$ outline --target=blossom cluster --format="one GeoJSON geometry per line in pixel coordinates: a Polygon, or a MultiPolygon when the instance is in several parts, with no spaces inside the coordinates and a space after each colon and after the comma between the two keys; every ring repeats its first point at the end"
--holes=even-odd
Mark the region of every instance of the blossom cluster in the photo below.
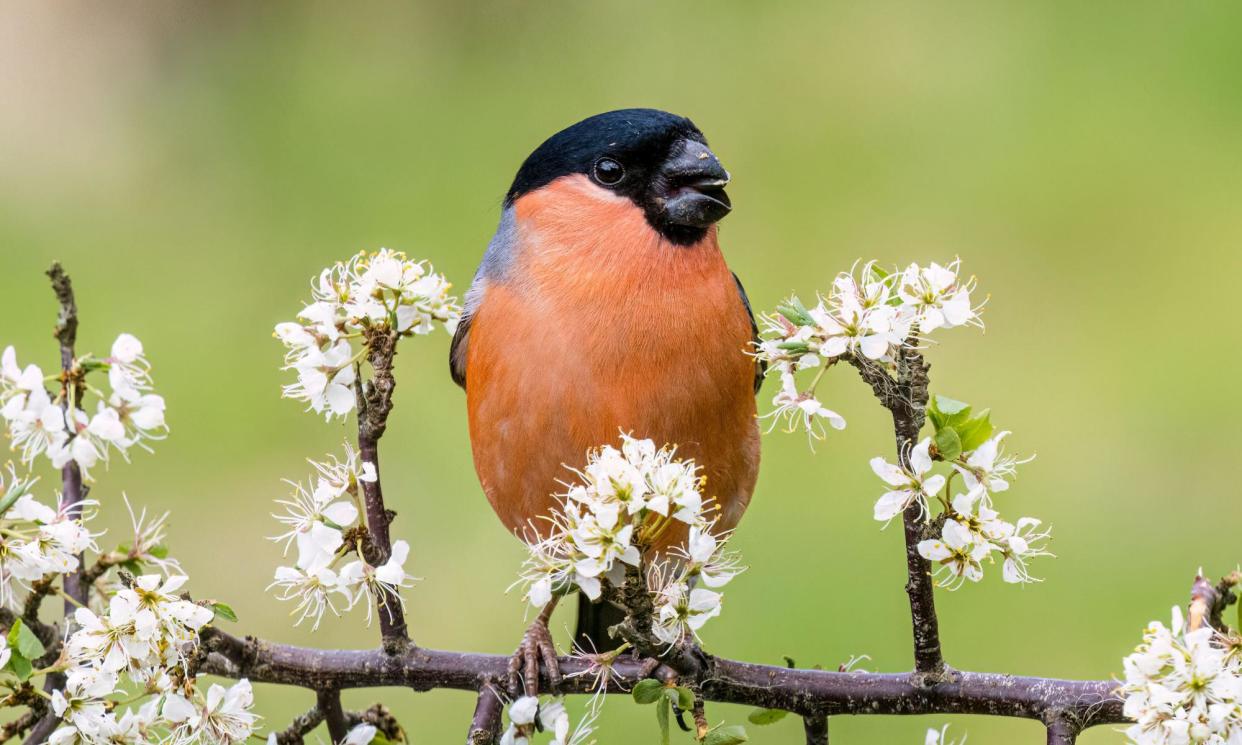
{"type": "Polygon", "coordinates": [[[297,372],[298,382],[284,386],[284,397],[306,402],[308,408],[329,418],[348,415],[356,405],[354,389],[356,374],[354,364],[363,358],[366,344],[376,330],[393,331],[403,336],[428,334],[439,324],[453,334],[462,311],[455,298],[447,293],[452,285],[425,262],[410,260],[401,252],[384,249],[374,253],[362,253],[324,270],[312,284],[312,302],[298,313],[297,321],[277,323],[274,335],[287,347],[285,369],[297,372]],[[362,339],[363,350],[356,353],[352,341],[362,339]]]}
{"type": "Polygon", "coordinates": [[[148,441],[162,439],[166,432],[164,399],[153,392],[149,364],[143,355],[143,344],[131,334],[121,334],[114,342],[109,356],[101,359],[88,355],[75,359],[63,387],[56,397],[50,395],[44,385],[48,379],[38,365],[19,366],[13,346],[7,347],[0,357],[0,415],[4,420],[12,448],[20,452],[22,463],[30,464],[41,455],[45,455],[57,469],[72,461],[77,463],[85,477],[89,479],[89,470],[102,461],[106,463],[113,452],[128,460],[128,450],[135,446],[149,450],[148,441]],[[95,370],[107,371],[110,391],[106,393],[86,382],[87,375],[95,370]],[[81,408],[88,394],[97,398],[94,415],[81,408]]]}
{"type": "Polygon", "coordinates": [[[874,518],[886,523],[913,507],[924,521],[930,521],[930,503],[937,502],[942,507],[940,536],[919,542],[918,551],[923,557],[937,564],[941,585],[954,590],[966,581],[977,582],[983,577],[983,562],[1002,558],[1002,578],[1009,583],[1025,583],[1037,581],[1027,570],[1027,561],[1036,556],[1051,556],[1044,548],[1050,532],[1040,529],[1040,520],[1026,516],[1013,523],[1003,520],[994,508],[993,495],[1007,490],[1018,465],[1025,462],[1002,452],[1001,445],[1009,432],[1000,432],[988,438],[976,447],[949,459],[943,451],[936,452],[936,458],[948,461],[952,469],[949,476],[934,473],[933,440],[929,436],[910,449],[903,463],[893,464],[878,456],[872,459],[871,467],[890,489],[875,502],[874,518]],[[960,475],[963,490],[949,497],[953,478],[960,475]]]}
{"type": "Polygon", "coordinates": [[[1211,745],[1235,745],[1242,742],[1242,639],[1226,637],[1206,624],[1192,631],[1184,621],[1180,608],[1173,607],[1171,627],[1154,620],[1146,629],[1142,642],[1123,662],[1125,677],[1120,693],[1125,697],[1124,714],[1136,722],[1124,733],[1135,745],[1180,745],[1192,743],[1211,745]]]}
{"type": "Polygon", "coordinates": [[[75,611],[76,630],[67,638],[64,655],[70,665],[64,687],[52,693],[52,709],[64,722],[50,739],[52,745],[167,742],[179,745],[194,743],[233,745],[249,738],[259,717],[251,712],[253,697],[249,682],[243,679],[228,688],[215,684],[204,694],[197,689],[188,664],[198,644],[198,633],[214,616],[213,610],[185,599],[177,594],[187,580],[185,576],[142,575],[109,596],[104,614],[84,607],[75,611]],[[121,710],[114,697],[131,697],[133,688],[139,691],[138,699],[153,696],[140,707],[121,710]]]}
{"type": "Polygon", "coordinates": [[[580,745],[593,731],[591,724],[593,717],[590,713],[572,732],[569,717],[562,698],[552,698],[542,703],[537,697],[523,696],[513,701],[507,708],[509,723],[500,740],[500,745],[531,745],[537,730],[551,733],[550,745],[580,745]]]}
{"type": "Polygon", "coordinates": [[[826,433],[825,425],[841,430],[847,424],[840,415],[824,406],[816,396],[816,388],[825,370],[839,361],[853,359],[890,368],[896,364],[898,350],[906,346],[915,347],[938,329],[969,325],[983,326],[978,316],[980,308],[972,305],[971,294],[975,287],[975,279],[959,277],[960,259],[943,266],[934,262],[925,267],[913,263],[900,271],[884,271],[873,261],[836,277],[828,296],[819,295],[815,306],[807,308],[795,295],[773,313],[762,316],[763,340],[758,344],[756,356],[768,364],[768,374],[780,376],[781,387],[773,400],[774,409],[770,414],[774,427],[783,423],[786,430],[805,429],[812,438],[821,439],[826,433]],[[816,371],[809,385],[799,385],[798,373],[816,371]]]}
{"type": "Polygon", "coordinates": [[[368,563],[361,543],[362,485],[377,481],[375,464],[364,461],[346,442],[344,458],[330,457],[324,462],[310,461],[316,472],[307,483],[288,482],[293,488],[292,498],[276,501],[286,512],[273,516],[289,529],[271,540],[284,543],[286,557],[292,548],[296,555],[294,566],[279,566],[271,586],[279,599],[297,603],[292,614],[298,616],[296,624],[313,618],[313,628],[317,629],[326,610],[338,616],[340,611],[352,609],[360,600],[366,599],[368,624],[371,619],[371,607],[376,602],[385,608],[389,602],[403,603],[399,589],[409,586],[413,578],[404,571],[409,552],[408,542],[396,540],[387,560],[376,567],[368,563]]]}
{"type": "Polygon", "coordinates": [[[72,506],[61,501],[55,509],[38,501],[30,492],[36,480],[28,478],[19,478],[10,463],[7,479],[0,473],[0,606],[19,611],[32,583],[70,574],[79,568],[79,555],[88,548],[95,549],[95,536],[84,524],[92,515],[93,501],[80,502],[72,506]]]}
{"type": "Polygon", "coordinates": [[[697,632],[707,621],[721,612],[722,594],[716,591],[741,571],[735,556],[723,552],[724,536],[713,534],[715,503],[701,494],[704,483],[693,460],[678,460],[674,449],[667,446],[657,449],[653,441],[622,434],[620,449],[607,444],[591,452],[578,480],[562,495],[543,532],[532,526],[532,538],[519,583],[526,587],[525,597],[533,606],[542,607],[554,597],[578,589],[593,600],[601,597],[605,581],[617,588],[624,582],[626,567],[641,568],[643,554],[668,544],[668,530],[684,533],[686,538],[648,566],[646,576],[656,612],[653,631],[664,642],[672,645],[697,632]]]}

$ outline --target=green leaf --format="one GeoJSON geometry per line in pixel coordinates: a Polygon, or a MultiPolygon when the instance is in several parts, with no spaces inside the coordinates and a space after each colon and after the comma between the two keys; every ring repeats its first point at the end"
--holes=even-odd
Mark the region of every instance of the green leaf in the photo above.
{"type": "Polygon", "coordinates": [[[35,634],[23,623],[21,619],[17,619],[10,630],[7,641],[10,647],[22,656],[29,660],[36,659],[45,653],[45,647],[35,634]]]}
{"type": "Polygon", "coordinates": [[[680,686],[672,690],[676,693],[676,700],[674,701],[681,710],[686,711],[692,710],[694,706],[694,694],[690,689],[684,686],[680,686]]]}
{"type": "Polygon", "coordinates": [[[973,451],[989,439],[995,429],[990,421],[990,410],[986,409],[984,411],[960,425],[955,427],[960,438],[962,451],[967,452],[973,451]]]}
{"type": "Polygon", "coordinates": [[[19,680],[24,681],[28,680],[31,676],[33,672],[33,665],[29,660],[17,652],[13,651],[7,666],[15,673],[19,680]]]}
{"type": "Polygon", "coordinates": [[[962,442],[956,430],[950,426],[937,431],[934,438],[935,445],[941,459],[948,461],[954,460],[962,453],[962,442]]]}
{"type": "Polygon", "coordinates": [[[220,602],[212,602],[210,606],[216,616],[237,623],[238,619],[233,609],[227,604],[220,602]]]}
{"type": "Polygon", "coordinates": [[[937,430],[965,422],[969,417],[971,408],[969,404],[940,395],[934,395],[928,408],[928,415],[937,430]]]}
{"type": "Polygon", "coordinates": [[[661,681],[653,679],[645,679],[636,683],[632,691],[632,695],[635,701],[640,704],[649,704],[654,703],[661,698],[664,685],[661,681]]]}
{"type": "Polygon", "coordinates": [[[661,732],[661,741],[662,745],[669,745],[670,741],[670,704],[667,697],[662,697],[657,707],[657,719],[661,732]]]}
{"type": "Polygon", "coordinates": [[[381,732],[377,730],[369,745],[391,745],[391,741],[381,732]]]}
{"type": "Polygon", "coordinates": [[[740,725],[732,725],[728,726],[723,726],[709,732],[703,741],[703,745],[736,745],[747,741],[748,737],[744,728],[740,725]]]}
{"type": "Polygon", "coordinates": [[[169,555],[169,550],[167,546],[163,544],[157,544],[149,549],[148,553],[155,558],[164,559],[169,555]]]}
{"type": "Polygon", "coordinates": [[[768,725],[776,722],[784,718],[788,712],[780,709],[775,709],[755,708],[747,717],[749,722],[758,725],[768,725]]]}

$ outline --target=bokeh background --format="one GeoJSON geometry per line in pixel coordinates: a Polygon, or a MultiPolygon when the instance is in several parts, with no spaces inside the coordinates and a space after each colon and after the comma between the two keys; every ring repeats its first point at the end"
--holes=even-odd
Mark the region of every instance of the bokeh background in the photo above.
{"type": "MultiPolygon", "coordinates": [[[[1044,585],[1007,587],[994,569],[982,584],[938,597],[947,659],[962,668],[1093,678],[1112,676],[1148,621],[1182,601],[1197,567],[1220,575],[1240,560],[1238,278],[1242,269],[1242,51],[1237,4],[1007,3],[489,2],[391,5],[214,3],[34,3],[0,2],[0,342],[17,344],[23,359],[54,365],[53,300],[41,273],[54,258],[65,261],[80,294],[82,348],[104,350],[120,330],[145,340],[173,432],[157,453],[100,473],[93,495],[108,505],[103,522],[123,535],[120,495],[173,514],[172,547],[191,575],[194,593],[232,601],[244,631],[306,645],[372,645],[376,635],[357,615],[298,630],[264,589],[279,558],[270,500],[350,433],[279,399],[281,350],[269,330],[298,311],[318,268],[361,249],[391,246],[431,260],[464,290],[496,222],[500,200],[520,160],[547,135],[587,115],[622,106],[660,106],[693,117],[735,176],[735,211],[721,227],[724,249],[760,309],[793,291],[809,295],[860,256],[895,262],[962,257],[990,297],[986,332],[951,331],[931,353],[934,389],[991,408],[1016,450],[1039,454],[1001,504],[1008,515],[1035,514],[1054,525],[1057,559],[1038,562],[1044,585]]],[[[710,649],[739,659],[831,667],[865,652],[871,669],[901,671],[911,664],[899,531],[882,532],[869,516],[880,487],[866,461],[892,448],[885,417],[849,370],[827,381],[827,398],[851,423],[812,453],[800,435],[768,435],[758,493],[734,541],[753,569],[729,587],[726,612],[705,630],[710,649]]],[[[493,517],[472,474],[462,395],[447,376],[445,334],[403,345],[395,419],[383,444],[386,490],[422,581],[407,597],[414,638],[427,646],[509,653],[518,641],[526,609],[506,589],[523,552],[493,517]]],[[[974,743],[1043,742],[1037,723],[959,717],[843,717],[833,721],[833,743],[920,742],[925,728],[950,721],[974,743]]],[[[382,692],[416,743],[460,741],[474,700],[466,692],[382,692]]],[[[651,712],[617,698],[608,703],[601,742],[653,741],[651,712]]],[[[276,726],[311,703],[308,693],[260,686],[258,708],[276,726]]],[[[799,721],[750,730],[755,743],[801,743],[799,721]]],[[[710,717],[742,722],[746,710],[713,705],[710,717]]],[[[1110,729],[1094,729],[1082,742],[1120,742],[1110,729]]],[[[362,691],[346,701],[363,707],[378,694],[362,691]]]]}

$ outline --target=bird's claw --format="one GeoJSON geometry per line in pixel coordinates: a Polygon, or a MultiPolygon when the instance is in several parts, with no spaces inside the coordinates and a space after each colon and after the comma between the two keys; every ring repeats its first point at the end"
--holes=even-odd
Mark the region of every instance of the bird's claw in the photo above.
{"type": "Polygon", "coordinates": [[[526,631],[518,648],[509,661],[508,672],[508,686],[510,695],[516,697],[520,695],[533,696],[538,695],[541,664],[552,690],[558,689],[562,681],[557,652],[546,621],[541,618],[535,621],[526,631]]]}

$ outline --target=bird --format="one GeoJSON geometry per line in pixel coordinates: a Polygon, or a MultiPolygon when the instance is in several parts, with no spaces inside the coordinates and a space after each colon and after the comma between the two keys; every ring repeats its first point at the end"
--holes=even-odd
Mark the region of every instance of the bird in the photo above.
{"type": "MultiPolygon", "coordinates": [[[[728,268],[718,242],[718,222],[733,210],[725,187],[731,178],[697,126],[687,118],[656,109],[631,108],[591,116],[550,136],[524,160],[503,200],[499,224],[465,296],[464,310],[448,354],[452,379],[465,390],[472,458],[482,489],[505,528],[521,538],[553,511],[565,480],[585,464],[588,451],[617,439],[619,431],[677,447],[678,457],[695,459],[719,508],[716,528],[723,532],[734,528],[749,504],[758,477],[760,449],[755,399],[765,372],[752,353],[758,329],[742,281],[728,268]]],[[[523,672],[528,695],[536,690],[540,663],[555,686],[560,677],[548,627],[552,603],[527,631],[510,664],[510,689],[523,672]]],[[[580,596],[576,638],[582,647],[604,649],[609,643],[607,628],[625,618],[618,608],[580,596]]],[[[670,533],[665,542],[685,537],[670,533]]]]}

